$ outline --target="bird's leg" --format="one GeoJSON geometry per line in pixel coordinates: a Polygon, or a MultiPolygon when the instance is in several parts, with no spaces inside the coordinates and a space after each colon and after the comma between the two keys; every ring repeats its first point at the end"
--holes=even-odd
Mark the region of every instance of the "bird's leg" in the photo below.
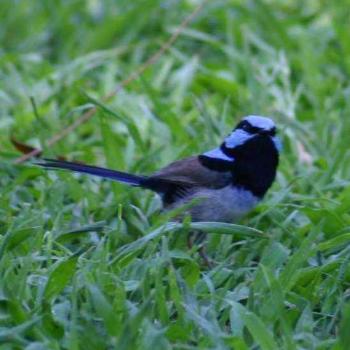
{"type": "Polygon", "coordinates": [[[208,268],[212,268],[213,267],[213,263],[212,262],[207,255],[205,249],[205,245],[201,245],[203,246],[200,246],[198,252],[204,263],[208,268]]]}
{"type": "Polygon", "coordinates": [[[194,234],[193,232],[189,232],[187,236],[187,246],[189,250],[192,250],[193,246],[193,239],[192,239],[194,234]]]}
{"type": "Polygon", "coordinates": [[[205,242],[206,234],[200,231],[193,231],[195,232],[190,232],[187,239],[187,244],[189,249],[192,250],[195,244],[198,248],[198,253],[201,258],[206,266],[208,267],[212,267],[212,264],[206,253],[205,248],[205,242]]]}
{"type": "Polygon", "coordinates": [[[193,246],[195,245],[197,246],[202,244],[205,238],[205,234],[199,231],[190,231],[187,237],[187,245],[190,250],[192,250],[193,246]]]}

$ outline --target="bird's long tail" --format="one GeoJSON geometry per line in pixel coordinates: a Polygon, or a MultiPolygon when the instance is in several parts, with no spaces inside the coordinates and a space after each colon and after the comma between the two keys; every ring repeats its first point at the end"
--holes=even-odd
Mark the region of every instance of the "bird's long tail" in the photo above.
{"type": "Polygon", "coordinates": [[[87,174],[109,179],[120,182],[128,184],[134,186],[140,186],[147,187],[143,185],[148,178],[145,176],[141,176],[104,168],[100,167],[86,165],[73,162],[58,160],[48,159],[44,159],[36,162],[36,164],[45,168],[52,169],[62,169],[69,170],[74,172],[87,174]]]}

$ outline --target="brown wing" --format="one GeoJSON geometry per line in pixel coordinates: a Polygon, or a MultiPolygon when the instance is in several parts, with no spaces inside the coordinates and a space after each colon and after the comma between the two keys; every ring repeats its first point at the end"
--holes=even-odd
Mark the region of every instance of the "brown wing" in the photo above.
{"type": "Polygon", "coordinates": [[[217,188],[221,188],[227,185],[231,180],[232,176],[230,172],[220,172],[208,169],[200,163],[197,156],[193,156],[172,163],[156,172],[149,178],[166,180],[184,184],[185,185],[190,185],[202,187],[217,188]]]}
{"type": "Polygon", "coordinates": [[[226,186],[230,183],[232,176],[230,172],[220,172],[208,169],[199,162],[198,158],[196,156],[173,162],[160,170],[146,179],[143,186],[153,190],[161,194],[165,205],[171,204],[182,198],[189,196],[201,188],[209,188],[218,189],[226,186]]]}
{"type": "Polygon", "coordinates": [[[230,172],[220,172],[208,169],[200,163],[197,156],[193,156],[172,163],[161,169],[154,174],[147,178],[146,182],[148,183],[149,187],[156,191],[162,195],[163,201],[166,206],[175,202],[178,200],[189,196],[203,187],[207,188],[218,189],[227,186],[232,180],[232,176],[230,172]]]}

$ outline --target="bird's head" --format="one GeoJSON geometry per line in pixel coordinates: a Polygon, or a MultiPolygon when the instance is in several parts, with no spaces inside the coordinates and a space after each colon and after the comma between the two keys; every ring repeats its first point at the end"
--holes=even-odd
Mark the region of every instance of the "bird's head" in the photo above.
{"type": "Polygon", "coordinates": [[[230,171],[232,174],[232,183],[237,186],[248,190],[258,198],[262,198],[275,179],[277,166],[279,161],[279,152],[281,148],[281,144],[279,139],[276,135],[276,128],[275,124],[270,118],[250,115],[242,119],[228,136],[224,140],[220,146],[199,156],[200,163],[209,169],[224,172],[230,171]]]}
{"type": "Polygon", "coordinates": [[[272,119],[260,116],[250,115],[251,116],[244,117],[236,126],[233,130],[224,140],[220,147],[205,153],[203,155],[210,158],[214,158],[218,160],[233,162],[236,157],[240,154],[246,154],[247,152],[260,154],[262,144],[268,144],[272,145],[278,153],[281,148],[281,143],[279,139],[276,135],[277,131],[275,124],[272,119]]]}

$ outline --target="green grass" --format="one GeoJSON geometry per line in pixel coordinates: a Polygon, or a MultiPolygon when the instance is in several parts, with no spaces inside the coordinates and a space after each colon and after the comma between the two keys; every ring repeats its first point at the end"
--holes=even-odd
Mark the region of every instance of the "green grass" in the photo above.
{"type": "Polygon", "coordinates": [[[349,349],[350,309],[350,147],[350,80],[349,1],[267,1],[211,0],[171,48],[144,75],[106,103],[101,99],[157,50],[195,6],[196,1],[146,0],[32,1],[1,1],[0,55],[0,349],[185,349],[323,349],[349,349]],[[208,232],[207,253],[215,263],[211,269],[205,266],[195,250],[187,249],[186,240],[191,226],[173,227],[159,210],[159,200],[150,192],[62,172],[46,172],[26,164],[14,165],[13,160],[20,155],[11,144],[10,136],[34,146],[45,146],[45,141],[78,118],[82,112],[97,103],[98,113],[61,142],[45,150],[45,156],[65,155],[70,159],[141,173],[150,173],[169,162],[213,147],[226,135],[241,116],[254,113],[273,116],[278,124],[284,146],[277,180],[261,205],[237,226],[203,224],[208,232]]]}

